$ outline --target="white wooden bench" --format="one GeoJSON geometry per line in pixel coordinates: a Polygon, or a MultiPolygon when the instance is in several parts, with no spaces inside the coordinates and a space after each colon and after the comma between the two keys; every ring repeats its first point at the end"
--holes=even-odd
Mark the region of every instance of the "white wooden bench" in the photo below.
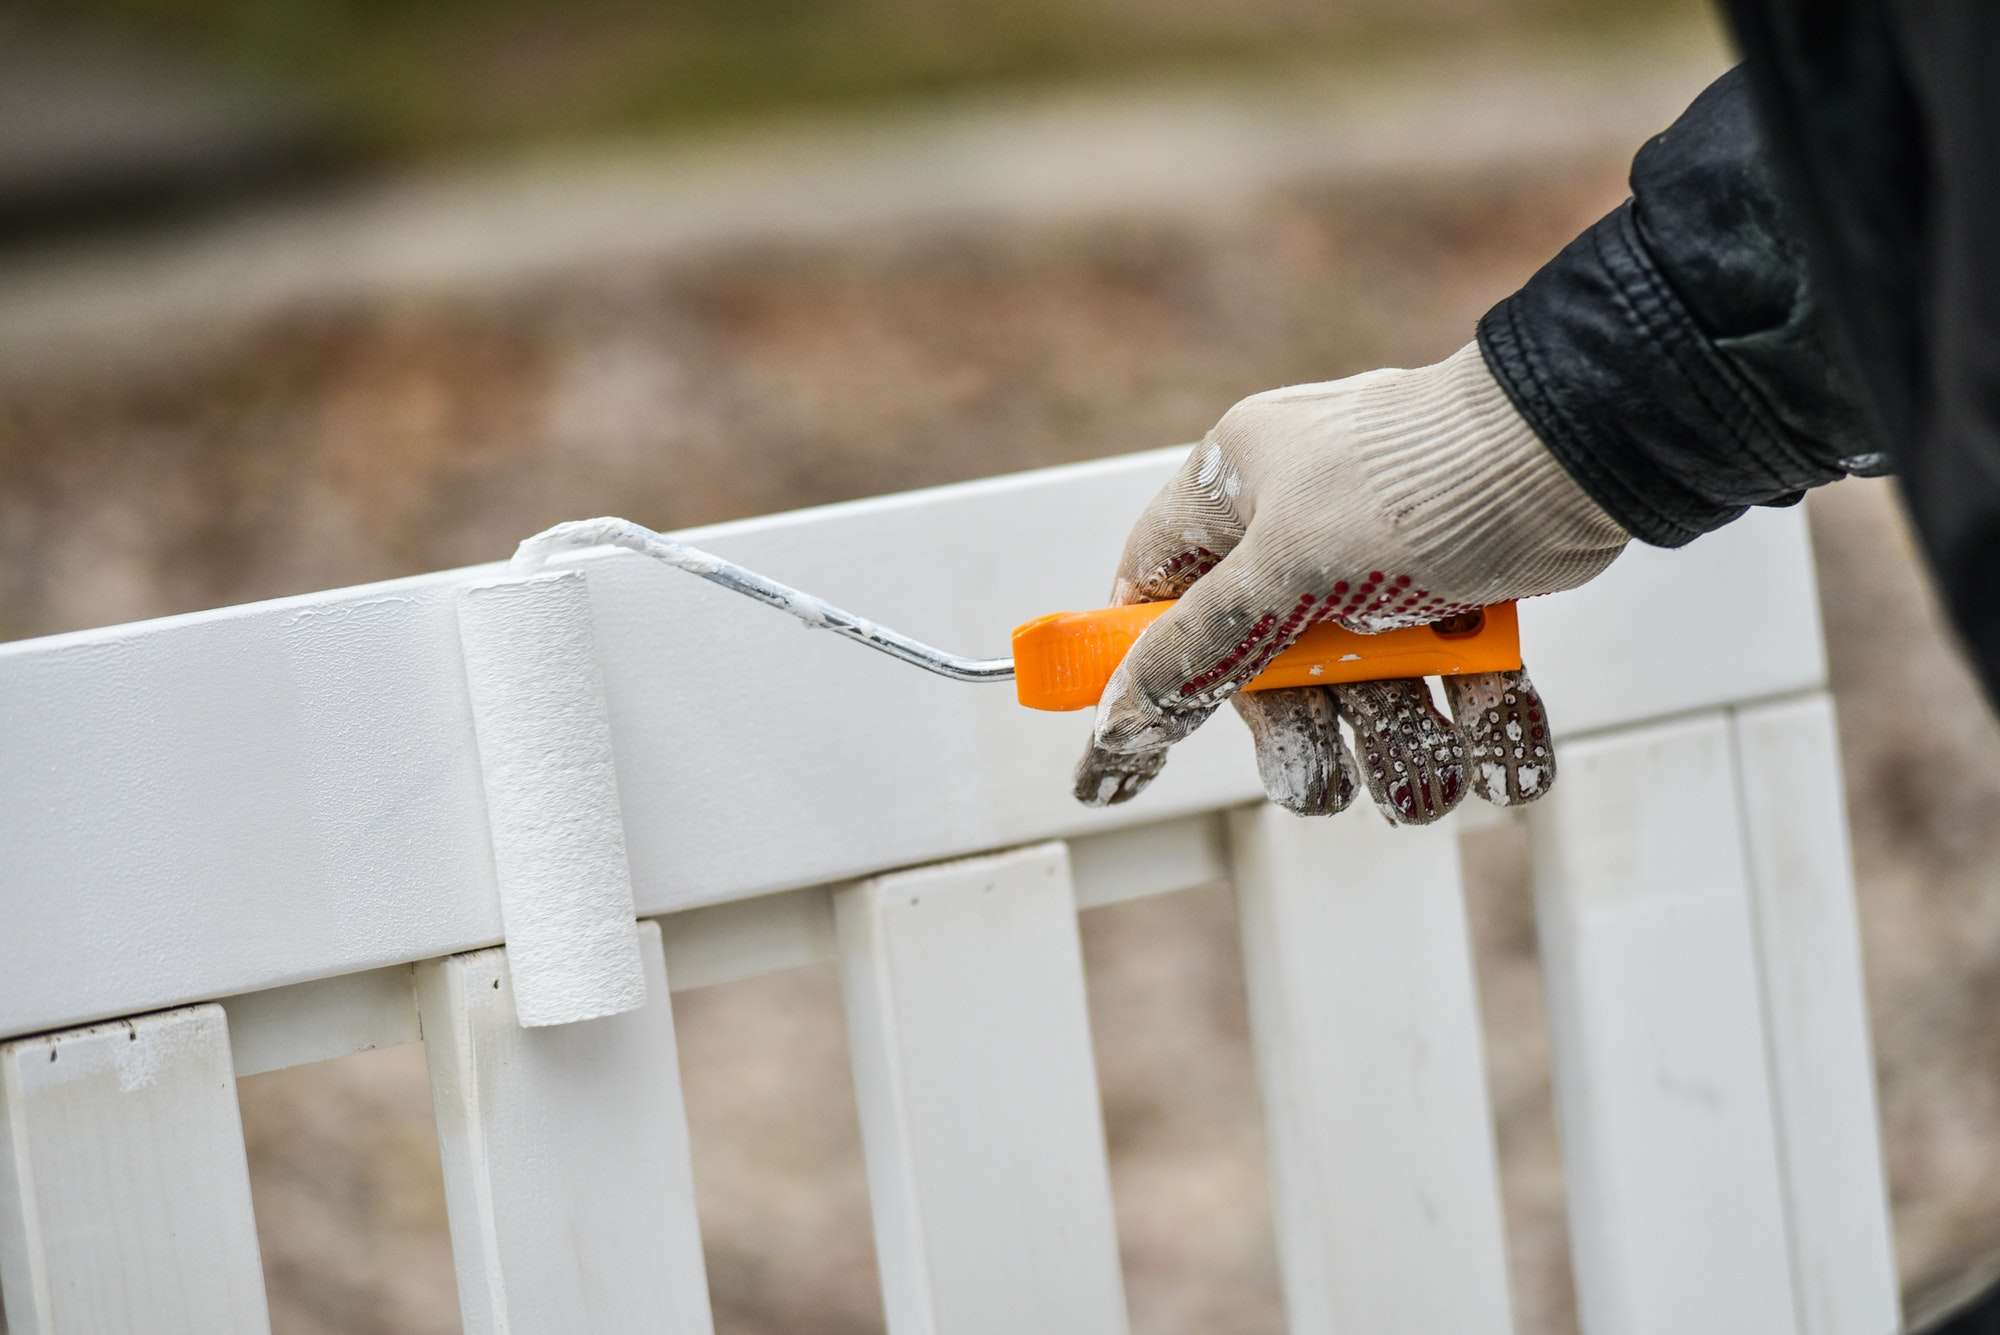
{"type": "MultiPolygon", "coordinates": [[[[1204,730],[1141,801],[1104,813],[1073,806],[1066,779],[1086,721],[1018,710],[1007,691],[928,679],[635,556],[585,555],[649,992],[639,1011],[545,1030],[516,1025],[453,596],[481,571],[462,571],[0,646],[0,1279],[13,1332],[262,1332],[268,1325],[233,1079],[388,1044],[426,1045],[466,1331],[708,1331],[711,1327],[674,1040],[673,993],[836,956],[842,973],[888,1324],[892,1332],[1114,1332],[1126,1322],[1077,931],[1077,910],[1229,877],[1239,898],[1288,1310],[1295,1332],[1499,1332],[1511,1329],[1494,1153],[1455,834],[1499,814],[1468,809],[1439,829],[1391,831],[1370,810],[1304,823],[1259,804],[1248,748],[1233,717],[1204,730]]],[[[1886,1335],[1898,1321],[1835,741],[1805,525],[1794,510],[1758,513],[1678,554],[1634,549],[1592,587],[1522,607],[1524,641],[1565,743],[1560,787],[1528,815],[1582,1320],[1591,1335],[1886,1335]]],[[[945,645],[998,652],[1012,623],[1097,596],[1124,526],[1179,456],[1168,451],[706,529],[701,544],[945,645]]]]}

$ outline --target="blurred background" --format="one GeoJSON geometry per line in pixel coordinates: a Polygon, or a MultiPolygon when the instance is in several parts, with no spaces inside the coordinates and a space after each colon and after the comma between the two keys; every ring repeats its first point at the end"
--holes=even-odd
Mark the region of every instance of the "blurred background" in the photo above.
{"type": "MultiPolygon", "coordinates": [[[[1629,155],[1729,60],[1707,10],[1689,0],[1233,0],[569,0],[71,0],[0,7],[0,639],[33,635],[490,560],[553,520],[616,512],[664,529],[1195,439],[1234,399],[1264,387],[1443,357],[1485,309],[1621,196],[1629,155]]],[[[2000,737],[1947,646],[1886,484],[1847,481],[1810,499],[1842,728],[1901,1269],[1916,1308],[1988,1269],[2000,1224],[2000,737]]],[[[1092,911],[1082,922],[1133,1324],[1142,1334],[1282,1329],[1231,894],[1220,887],[1092,911]]],[[[836,977],[815,968],[676,998],[717,1327],[727,1335],[881,1329],[836,977]]],[[[450,1332],[458,1320],[422,1054],[403,1048],[244,1080],[241,1095],[274,1317],[281,1332],[450,1332]]],[[[1476,837],[1471,891],[1521,1330],[1546,1335],[1574,1330],[1534,937],[1518,830],[1476,837]]]]}

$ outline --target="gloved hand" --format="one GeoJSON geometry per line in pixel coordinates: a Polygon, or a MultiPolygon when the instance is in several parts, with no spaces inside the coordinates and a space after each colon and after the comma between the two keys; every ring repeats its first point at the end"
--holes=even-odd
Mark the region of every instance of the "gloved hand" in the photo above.
{"type": "Polygon", "coordinates": [[[1525,670],[1444,679],[1456,726],[1437,711],[1422,678],[1238,694],[1238,689],[1317,620],[1368,633],[1441,619],[1488,604],[1571,588],[1601,573],[1624,547],[1628,536],[1572,480],[1508,400],[1473,343],[1439,364],[1415,370],[1390,369],[1256,394],[1232,407],[1143,513],[1127,540],[1113,592],[1116,603],[1180,598],[1179,604],[1142,634],[1108,684],[1076,780],[1076,797],[1090,806],[1128,801],[1160,772],[1169,749],[1231,698],[1252,732],[1262,782],[1270,799],[1303,816],[1344,810],[1356,789],[1356,765],[1337,728],[1345,717],[1362,756],[1358,774],[1392,823],[1428,823],[1455,807],[1467,786],[1502,806],[1532,800],[1548,791],[1555,774],[1546,711],[1525,670]]]}

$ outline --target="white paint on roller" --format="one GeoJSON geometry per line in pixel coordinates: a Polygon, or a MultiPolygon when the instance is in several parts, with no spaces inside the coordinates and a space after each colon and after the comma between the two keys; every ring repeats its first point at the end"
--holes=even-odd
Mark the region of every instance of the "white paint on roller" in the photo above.
{"type": "Polygon", "coordinates": [[[626,1012],[645,1004],[646,992],[602,678],[595,648],[587,586],[582,572],[563,572],[470,585],[459,596],[459,622],[517,1011],[525,1027],[560,1024],[626,1012]]]}

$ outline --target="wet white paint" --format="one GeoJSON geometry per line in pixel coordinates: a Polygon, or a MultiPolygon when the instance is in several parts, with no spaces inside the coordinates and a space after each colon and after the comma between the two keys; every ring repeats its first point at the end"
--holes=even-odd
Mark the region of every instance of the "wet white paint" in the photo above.
{"type": "Polygon", "coordinates": [[[604,516],[560,523],[519,543],[510,565],[517,576],[539,572],[557,551],[598,546],[614,546],[636,551],[692,573],[708,575],[724,566],[721,558],[618,517],[604,516]]]}
{"type": "MultiPolygon", "coordinates": [[[[707,551],[665,536],[626,519],[607,516],[560,523],[519,543],[510,566],[516,574],[530,574],[542,569],[559,550],[611,546],[633,551],[681,570],[706,578],[734,569],[733,564],[707,551]]],[[[833,623],[831,606],[812,594],[764,580],[767,587],[762,602],[793,617],[810,628],[821,629],[833,623]]]]}
{"type": "Polygon", "coordinates": [[[1204,449],[1199,462],[1195,479],[1197,487],[1204,493],[1213,494],[1222,474],[1222,458],[1220,446],[1210,443],[1204,449]]]}
{"type": "Polygon", "coordinates": [[[525,1026],[563,1024],[621,1013],[644,1005],[646,993],[609,723],[586,578],[579,570],[467,586],[460,597],[460,629],[488,813],[488,823],[517,1009],[525,1026]]]}

